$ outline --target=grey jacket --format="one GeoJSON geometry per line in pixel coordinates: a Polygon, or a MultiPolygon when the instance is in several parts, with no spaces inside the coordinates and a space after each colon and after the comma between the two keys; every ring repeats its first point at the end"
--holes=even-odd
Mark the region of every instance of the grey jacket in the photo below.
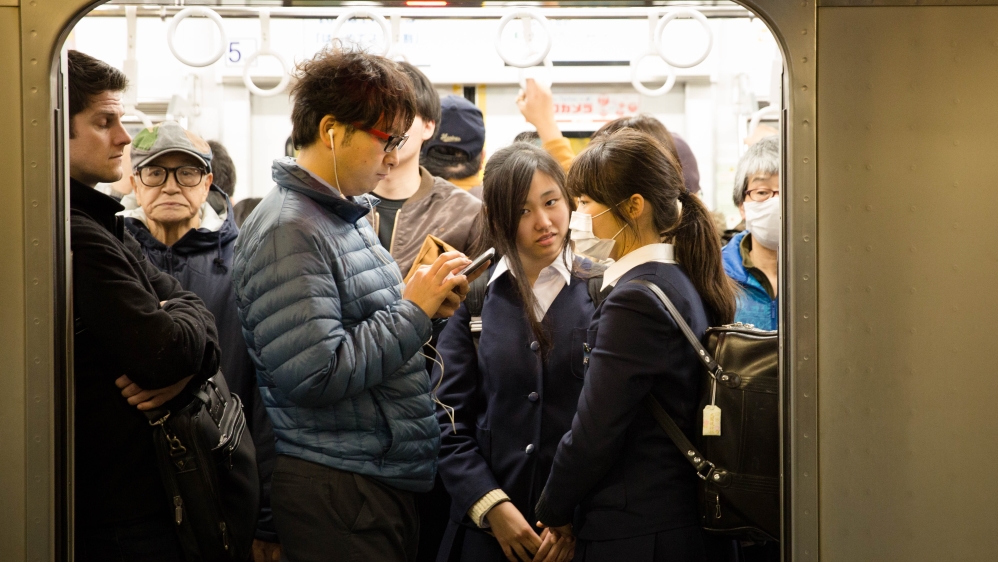
{"type": "MultiPolygon", "coordinates": [[[[464,190],[441,178],[433,176],[424,168],[420,167],[421,184],[415,194],[407,200],[396,215],[391,244],[389,249],[404,277],[408,273],[427,235],[432,234],[462,252],[467,252],[476,240],[479,232],[481,201],[464,190]]],[[[376,209],[368,216],[377,233],[380,217],[376,209]]]]}
{"type": "Polygon", "coordinates": [[[273,176],[277,184],[245,222],[236,244],[232,276],[243,333],[256,367],[261,394],[277,438],[277,453],[364,475],[406,491],[427,491],[433,486],[440,435],[420,346],[430,338],[431,320],[414,303],[402,299],[402,274],[365,219],[372,206],[370,197],[345,199],[329,190],[289,157],[274,161],[273,176]]]}

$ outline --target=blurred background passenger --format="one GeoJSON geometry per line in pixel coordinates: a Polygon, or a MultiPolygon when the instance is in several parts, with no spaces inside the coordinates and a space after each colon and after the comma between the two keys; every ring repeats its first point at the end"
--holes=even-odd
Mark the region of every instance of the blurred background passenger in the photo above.
{"type": "Polygon", "coordinates": [[[597,138],[575,160],[568,176],[569,191],[578,197],[579,212],[591,215],[592,234],[599,239],[615,239],[611,255],[616,261],[603,273],[603,288],[613,287],[593,317],[586,344],[591,351],[577,411],[570,430],[558,446],[550,475],[535,509],[540,522],[562,537],[578,532],[576,559],[588,562],[653,562],[702,560],[705,554],[698,510],[697,477],[684,454],[664,432],[644,403],[649,394],[658,400],[690,440],[696,437],[702,364],[666,308],[650,289],[631,280],[649,281],[668,296],[698,338],[709,326],[727,323],[735,316],[734,286],[724,274],[718,240],[706,206],[686,189],[677,159],[651,135],[628,128],[597,138]]]}
{"type": "Polygon", "coordinates": [[[733,199],[745,222],[745,230],[733,236],[723,249],[723,260],[726,274],[741,286],[735,321],[751,324],[762,330],[776,330],[778,326],[778,250],[781,232],[780,165],[780,139],[777,134],[763,138],[751,146],[741,159],[736,170],[733,199]]]}
{"type": "Polygon", "coordinates": [[[688,144],[683,140],[670,133],[663,123],[651,115],[645,114],[621,117],[605,124],[592,135],[594,140],[604,135],[608,135],[623,128],[630,128],[647,133],[656,139],[672,156],[680,165],[685,187],[690,193],[696,194],[700,191],[699,180],[699,173],[696,160],[688,144]],[[688,167],[693,173],[687,176],[688,167]]]}
{"type": "Polygon", "coordinates": [[[236,171],[235,166],[226,148],[219,141],[209,140],[207,142],[211,150],[212,155],[211,170],[214,178],[212,184],[223,191],[231,201],[233,199],[236,187],[236,171]]]}
{"type": "Polygon", "coordinates": [[[480,173],[484,159],[485,128],[483,115],[480,109],[465,98],[453,94],[441,98],[441,117],[434,137],[425,142],[419,163],[433,175],[447,180],[481,199],[481,180],[480,173]]]}
{"type": "Polygon", "coordinates": [[[214,183],[211,171],[217,163],[209,144],[174,121],[167,121],[137,134],[132,144],[133,173],[131,180],[133,191],[121,200],[125,210],[117,214],[125,218],[125,226],[140,244],[145,255],[153,266],[177,279],[182,287],[200,297],[214,317],[221,349],[221,371],[231,391],[239,396],[243,403],[249,431],[256,447],[261,486],[261,510],[253,550],[268,553],[278,549],[276,532],[270,512],[269,491],[275,459],[274,434],[257,389],[255,368],[249,355],[238,318],[230,273],[234,247],[238,232],[229,198],[214,183]]]}
{"type": "Polygon", "coordinates": [[[115,213],[123,209],[114,199],[93,189],[99,183],[114,183],[122,178],[122,152],[131,140],[120,121],[124,111],[120,97],[128,85],[124,74],[107,64],[75,50],[68,51],[70,216],[73,286],[73,355],[75,378],[75,559],[81,562],[183,562],[153,442],[153,430],[144,412],[158,407],[179,408],[191,401],[191,391],[217,372],[220,347],[211,313],[196,295],[183,289],[176,280],[153,267],[115,213]]]}
{"type": "Polygon", "coordinates": [[[522,142],[526,142],[535,146],[541,147],[541,141],[539,135],[536,131],[524,131],[518,134],[513,138],[513,143],[522,142]]]}
{"type": "Polygon", "coordinates": [[[397,149],[399,162],[386,177],[380,181],[373,194],[381,201],[371,215],[373,225],[383,246],[388,249],[406,278],[429,233],[460,251],[467,252],[477,237],[478,217],[481,201],[443,178],[434,176],[425,168],[420,166],[419,157],[423,144],[433,138],[436,126],[441,121],[441,104],[439,96],[428,78],[414,66],[405,62],[398,62],[401,68],[413,83],[416,101],[416,114],[405,143],[397,149]]]}
{"type": "MultiPolygon", "coordinates": [[[[437,409],[441,430],[440,474],[454,500],[448,530],[440,550],[438,561],[529,560],[541,548],[542,540],[535,528],[534,505],[547,478],[557,445],[572,423],[583,381],[583,338],[594,309],[587,282],[591,261],[574,257],[568,246],[570,214],[574,207],[560,166],[546,151],[526,143],[516,143],[493,154],[485,167],[483,195],[487,210],[483,246],[493,246],[502,257],[487,275],[488,285],[480,313],[483,325],[478,343],[469,326],[471,313],[466,305],[461,307],[441,334],[438,346],[446,374],[437,393],[440,401],[453,407],[454,427],[446,411],[437,409]]],[[[573,540],[544,534],[546,548],[554,548],[552,559],[575,548],[573,540]]],[[[441,367],[436,366],[433,377],[441,377],[441,367]]]]}
{"type": "Polygon", "coordinates": [[[242,227],[243,223],[262,200],[262,198],[246,198],[237,202],[233,207],[234,217],[237,227],[242,227]]]}

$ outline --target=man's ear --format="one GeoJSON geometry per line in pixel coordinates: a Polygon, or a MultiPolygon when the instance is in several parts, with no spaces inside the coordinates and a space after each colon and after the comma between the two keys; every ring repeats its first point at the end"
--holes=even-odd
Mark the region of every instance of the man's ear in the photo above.
{"type": "Polygon", "coordinates": [[[430,140],[434,135],[436,126],[436,122],[432,121],[424,121],[423,126],[422,141],[424,142],[430,140]]]}
{"type": "Polygon", "coordinates": [[[328,148],[332,149],[332,142],[330,136],[330,131],[334,131],[338,123],[332,115],[325,115],[320,121],[317,132],[320,142],[328,148]]]}

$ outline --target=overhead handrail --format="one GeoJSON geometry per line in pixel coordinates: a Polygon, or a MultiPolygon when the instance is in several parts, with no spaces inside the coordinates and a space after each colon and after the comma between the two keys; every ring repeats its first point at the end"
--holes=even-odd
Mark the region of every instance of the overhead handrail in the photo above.
{"type": "Polygon", "coordinates": [[[548,55],[552,46],[552,38],[548,19],[538,11],[530,9],[518,9],[504,15],[500,20],[498,29],[495,38],[495,48],[497,53],[506,64],[519,68],[526,68],[536,66],[544,62],[548,55]],[[504,53],[502,47],[502,37],[505,26],[515,18],[523,19],[524,29],[524,37],[528,46],[532,44],[533,34],[529,20],[536,20],[544,30],[546,39],[544,48],[537,52],[530,58],[521,61],[513,60],[504,53]]]}
{"type": "Polygon", "coordinates": [[[656,48],[658,27],[656,22],[659,11],[652,11],[648,13],[649,29],[649,44],[647,50],[637,55],[630,61],[632,85],[639,93],[652,97],[657,97],[662,96],[669,92],[673,87],[676,81],[676,73],[675,68],[667,63],[669,69],[669,73],[664,84],[660,87],[654,90],[647,87],[640,81],[638,73],[640,63],[646,58],[651,57],[658,57],[662,58],[656,48]]]}
{"type": "Polygon", "coordinates": [[[387,57],[392,49],[392,37],[391,28],[387,20],[382,16],[376,13],[366,10],[359,9],[348,11],[340,15],[334,22],[331,32],[332,38],[337,38],[340,30],[345,23],[352,19],[360,17],[366,17],[375,21],[382,29],[384,40],[384,44],[383,48],[379,54],[387,57]]]}
{"type": "Polygon", "coordinates": [[[188,66],[195,67],[205,67],[215,63],[224,55],[227,41],[222,18],[214,11],[208,8],[196,6],[183,9],[172,18],[167,29],[167,44],[173,55],[181,62],[188,66]],[[206,17],[212,20],[217,26],[220,36],[220,41],[217,49],[210,57],[202,61],[195,61],[187,58],[178,52],[174,44],[174,38],[179,23],[185,19],[195,15],[206,17]]]}
{"type": "Polygon", "coordinates": [[[713,34],[706,17],[698,10],[686,8],[682,8],[668,11],[665,16],[658,22],[654,32],[654,44],[658,54],[666,63],[675,68],[691,68],[703,62],[711,52],[713,44],[713,34]],[[688,16],[696,20],[702,25],[707,37],[707,44],[703,53],[691,62],[682,63],[672,60],[666,53],[662,41],[664,34],[665,27],[672,21],[681,16],[688,16]]]}
{"type": "Polygon", "coordinates": [[[150,118],[137,109],[138,63],[136,54],[137,30],[137,6],[126,6],[127,41],[126,48],[126,56],[123,66],[123,71],[129,83],[129,87],[122,95],[122,103],[124,110],[124,115],[137,117],[146,128],[152,128],[153,124],[150,118]]]}
{"type": "Polygon", "coordinates": [[[401,15],[397,14],[392,14],[390,18],[392,38],[391,41],[392,46],[388,58],[395,60],[400,59],[405,62],[410,63],[408,56],[400,50],[401,40],[401,15]]]}
{"type": "Polygon", "coordinates": [[[246,87],[253,94],[263,97],[271,97],[282,93],[288,85],[291,77],[286,59],[278,52],[272,49],[270,31],[270,11],[263,8],[260,12],[261,38],[261,45],[259,49],[247,57],[244,62],[243,80],[246,87]],[[282,70],[281,80],[273,89],[263,89],[255,85],[250,76],[251,64],[261,56],[272,56],[280,62],[282,70]]]}

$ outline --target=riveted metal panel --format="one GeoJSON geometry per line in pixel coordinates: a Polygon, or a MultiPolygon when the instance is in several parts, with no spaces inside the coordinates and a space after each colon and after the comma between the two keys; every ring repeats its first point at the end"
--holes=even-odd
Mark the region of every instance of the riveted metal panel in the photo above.
{"type": "Polygon", "coordinates": [[[65,444],[67,439],[65,370],[66,312],[66,241],[68,216],[65,210],[66,169],[63,152],[56,149],[55,134],[64,130],[65,116],[54,111],[63,96],[56,73],[59,52],[72,23],[93,0],[64,0],[60,1],[26,0],[20,6],[22,125],[23,213],[24,234],[21,255],[24,265],[24,313],[25,341],[22,351],[25,362],[25,387],[23,395],[26,427],[24,452],[26,509],[24,542],[27,560],[65,560],[68,543],[65,513],[61,508],[67,473],[65,444]]]}
{"type": "Polygon", "coordinates": [[[822,274],[819,289],[821,472],[821,553],[826,562],[977,560],[993,559],[998,551],[998,482],[987,476],[998,459],[998,427],[991,418],[998,384],[991,355],[997,299],[998,254],[992,241],[998,201],[993,185],[998,174],[995,139],[998,132],[998,7],[819,8],[819,187],[819,262],[822,274]]]}
{"type": "Polygon", "coordinates": [[[15,7],[1,7],[0,12],[0,76],[5,77],[0,82],[0,167],[5,179],[0,184],[0,232],[0,264],[0,344],[0,425],[0,442],[4,450],[16,453],[0,455],[0,524],[0,541],[5,559],[24,560],[25,504],[25,470],[22,452],[25,445],[24,374],[24,304],[23,219],[21,138],[21,101],[19,29],[19,10],[15,7]]]}
{"type": "Polygon", "coordinates": [[[780,260],[781,290],[781,392],[783,396],[784,514],[783,544],[784,560],[813,561],[819,557],[818,433],[817,306],[818,267],[816,249],[818,243],[816,216],[818,197],[816,177],[817,157],[816,149],[817,33],[816,8],[812,0],[757,0],[740,2],[767,22],[782,49],[786,72],[784,80],[785,132],[783,185],[784,229],[780,260]]]}

